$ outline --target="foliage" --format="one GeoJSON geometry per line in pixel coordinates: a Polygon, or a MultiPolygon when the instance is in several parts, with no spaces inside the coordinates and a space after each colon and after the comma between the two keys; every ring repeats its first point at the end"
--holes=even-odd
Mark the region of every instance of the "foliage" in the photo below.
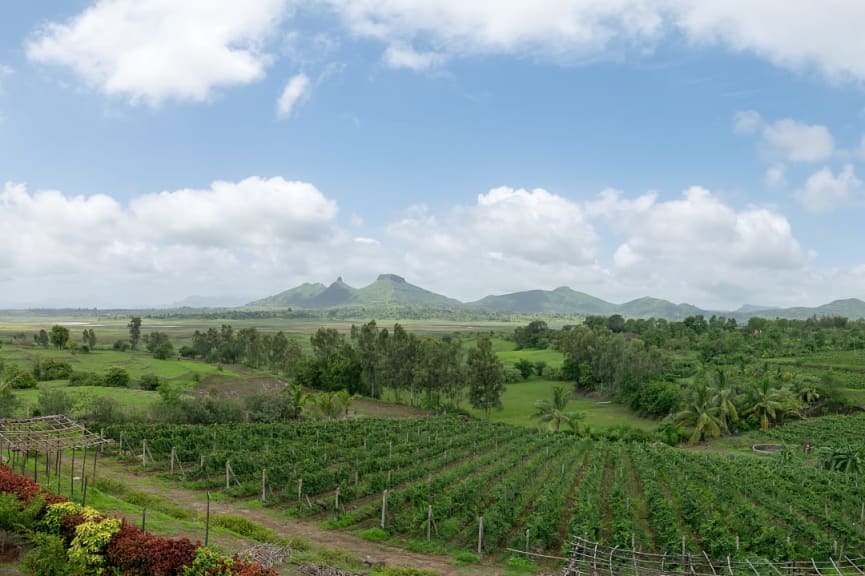
{"type": "Polygon", "coordinates": [[[117,366],[113,366],[108,368],[102,379],[103,385],[109,387],[124,388],[128,387],[131,379],[129,373],[126,369],[117,366]]]}
{"type": "Polygon", "coordinates": [[[584,418],[584,414],[576,412],[566,412],[566,408],[569,400],[568,395],[563,387],[558,386],[553,389],[553,396],[551,401],[547,400],[538,400],[535,404],[535,414],[532,416],[540,421],[539,422],[547,424],[550,430],[558,433],[561,425],[563,422],[576,431],[578,421],[584,418]]]}
{"type": "Polygon", "coordinates": [[[103,552],[114,536],[120,530],[121,524],[120,519],[96,517],[85,520],[75,528],[75,537],[72,541],[67,553],[71,566],[84,566],[87,574],[102,574],[104,570],[105,560],[103,552]]]}
{"type": "Polygon", "coordinates": [[[49,338],[50,342],[55,348],[60,349],[64,348],[69,340],[70,336],[69,329],[64,326],[58,325],[53,325],[49,333],[49,338]]]}
{"type": "Polygon", "coordinates": [[[27,573],[36,576],[66,576],[70,573],[64,540],[57,535],[37,532],[30,537],[32,546],[24,556],[22,560],[22,564],[27,573]]]}
{"type": "Polygon", "coordinates": [[[128,325],[129,333],[129,344],[132,350],[137,350],[141,338],[141,329],[142,321],[140,316],[132,316],[128,325]]]}
{"type": "Polygon", "coordinates": [[[145,349],[152,354],[154,358],[164,360],[174,356],[174,347],[167,333],[155,331],[144,336],[145,349]]]}
{"type": "Polygon", "coordinates": [[[32,372],[33,376],[39,381],[47,381],[68,379],[72,372],[72,365],[68,362],[51,358],[36,359],[33,365],[32,372]]]}
{"type": "Polygon", "coordinates": [[[472,406],[483,411],[488,418],[492,408],[501,408],[501,394],[505,391],[504,380],[504,370],[501,362],[492,350],[492,345],[489,337],[483,337],[477,340],[477,346],[469,350],[467,361],[467,370],[469,386],[469,400],[472,406]]]}
{"type": "Polygon", "coordinates": [[[48,389],[40,391],[38,398],[38,410],[41,415],[70,415],[75,407],[75,402],[68,394],[61,389],[48,389]]]}

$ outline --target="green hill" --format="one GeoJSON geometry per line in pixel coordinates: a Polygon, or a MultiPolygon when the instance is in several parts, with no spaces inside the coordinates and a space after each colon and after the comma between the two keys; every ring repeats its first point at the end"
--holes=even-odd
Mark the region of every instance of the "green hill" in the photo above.
{"type": "Polygon", "coordinates": [[[356,291],[362,305],[376,306],[381,305],[400,305],[438,307],[444,308],[453,307],[460,307],[464,305],[457,300],[435,293],[409,283],[402,277],[392,274],[380,274],[375,282],[356,291]]]}
{"type": "Polygon", "coordinates": [[[616,305],[584,293],[573,290],[567,287],[560,287],[553,290],[532,290],[500,295],[488,296],[466,305],[473,308],[505,312],[549,314],[575,314],[608,315],[616,313],[616,305]]]}
{"type": "Polygon", "coordinates": [[[248,306],[265,307],[298,307],[303,308],[308,307],[309,302],[320,294],[325,291],[326,287],[320,283],[305,283],[296,287],[262,299],[249,303],[248,306]]]}
{"type": "Polygon", "coordinates": [[[711,314],[696,307],[689,304],[675,304],[666,300],[649,297],[644,297],[630,301],[618,306],[617,313],[625,317],[642,318],[664,318],[670,320],[682,320],[687,317],[701,314],[707,316],[711,314]]]}

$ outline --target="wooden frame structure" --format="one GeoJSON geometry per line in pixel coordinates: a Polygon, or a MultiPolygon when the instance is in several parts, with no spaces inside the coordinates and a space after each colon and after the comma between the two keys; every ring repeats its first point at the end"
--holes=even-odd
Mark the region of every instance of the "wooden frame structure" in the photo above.
{"type": "Polygon", "coordinates": [[[56,492],[60,493],[61,483],[60,470],[64,451],[71,449],[70,497],[74,499],[76,479],[81,482],[81,493],[82,501],[86,500],[86,490],[88,478],[91,482],[95,479],[98,450],[93,450],[91,476],[87,475],[87,449],[101,447],[113,441],[91,431],[64,415],[52,415],[17,419],[0,419],[0,460],[5,451],[7,463],[14,468],[20,464],[21,475],[25,475],[27,471],[27,461],[32,453],[32,476],[35,481],[39,481],[39,457],[40,453],[45,455],[44,473],[46,480],[44,484],[46,488],[50,487],[52,468],[57,482],[56,492]],[[80,474],[76,468],[76,451],[81,449],[83,458],[79,460],[80,466],[80,474]]]}
{"type": "Polygon", "coordinates": [[[663,555],[636,551],[617,547],[612,548],[577,537],[572,543],[570,555],[561,576],[777,576],[865,576],[865,556],[849,557],[843,549],[836,550],[835,558],[819,561],[813,559],[779,562],[752,559],[733,560],[729,557],[723,560],[713,560],[705,553],[699,555],[688,553],[663,555]]]}

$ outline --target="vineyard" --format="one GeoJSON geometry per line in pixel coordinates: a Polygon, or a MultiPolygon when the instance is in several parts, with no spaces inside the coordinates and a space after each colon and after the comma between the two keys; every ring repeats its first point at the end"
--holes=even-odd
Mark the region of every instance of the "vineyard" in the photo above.
{"type": "MultiPolygon", "coordinates": [[[[674,556],[688,553],[722,561],[810,559],[825,560],[865,550],[865,489],[858,475],[828,471],[797,458],[700,453],[641,443],[619,443],[581,439],[484,422],[442,417],[413,420],[355,420],[231,426],[123,426],[106,430],[125,454],[159,471],[173,470],[179,480],[203,490],[222,491],[235,497],[261,498],[291,514],[318,520],[338,530],[382,529],[398,544],[454,550],[477,550],[482,520],[482,552],[489,554],[512,548],[554,555],[565,554],[572,539],[580,538],[603,545],[674,556]]],[[[833,425],[836,438],[862,437],[865,418],[822,419],[825,434],[806,430],[816,445],[829,445],[833,425]]],[[[789,441],[799,438],[792,426],[789,441]]]]}

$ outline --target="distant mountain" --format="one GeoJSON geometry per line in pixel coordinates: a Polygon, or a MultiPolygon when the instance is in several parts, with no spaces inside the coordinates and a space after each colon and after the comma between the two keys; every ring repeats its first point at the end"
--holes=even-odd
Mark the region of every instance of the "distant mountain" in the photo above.
{"type": "Polygon", "coordinates": [[[499,295],[488,296],[477,301],[468,303],[467,306],[478,309],[506,312],[549,314],[581,314],[610,315],[616,313],[617,306],[596,297],[564,287],[560,287],[551,291],[545,290],[532,290],[499,295]]]}
{"type": "Polygon", "coordinates": [[[532,290],[488,296],[474,302],[464,303],[409,283],[403,277],[393,274],[381,274],[373,283],[361,288],[355,288],[345,283],[341,277],[328,286],[318,283],[307,283],[266,298],[247,304],[252,307],[292,308],[313,310],[342,308],[367,309],[381,309],[399,307],[412,307],[415,314],[427,309],[429,313],[445,310],[484,313],[503,313],[578,316],[619,314],[627,318],[662,318],[673,321],[696,315],[710,316],[717,315],[744,321],[753,316],[772,318],[805,319],[814,316],[842,316],[852,319],[865,318],[865,302],[855,298],[835,301],[818,307],[775,308],[762,306],[745,305],[734,311],[708,311],[686,303],[677,304],[663,299],[644,297],[621,304],[612,303],[568,287],[560,287],[553,290],[532,290]]]}
{"type": "Polygon", "coordinates": [[[169,308],[181,308],[185,307],[194,308],[224,308],[242,306],[249,299],[235,296],[206,296],[192,295],[170,305],[169,308]]]}
{"type": "Polygon", "coordinates": [[[865,318],[865,301],[855,298],[836,300],[818,307],[766,308],[744,314],[741,316],[750,317],[755,316],[768,318],[805,319],[815,316],[819,317],[826,316],[841,316],[851,319],[865,318]]]}
{"type": "Polygon", "coordinates": [[[395,305],[440,307],[444,308],[459,307],[463,305],[460,301],[435,293],[409,283],[403,278],[394,274],[380,274],[375,282],[356,291],[362,304],[370,306],[383,305],[395,305]]]}
{"type": "Polygon", "coordinates": [[[624,317],[643,318],[663,318],[669,320],[682,320],[687,317],[701,314],[706,315],[711,315],[711,314],[692,305],[684,303],[680,304],[675,304],[665,300],[649,297],[643,297],[623,304],[618,306],[616,312],[624,317]]]}
{"type": "Polygon", "coordinates": [[[341,277],[327,287],[319,283],[302,285],[269,297],[252,302],[247,306],[256,307],[292,307],[310,309],[336,308],[350,306],[361,306],[376,307],[392,305],[403,306],[420,306],[434,308],[456,308],[464,306],[459,301],[427,290],[409,283],[403,278],[394,274],[382,274],[372,283],[359,289],[346,284],[341,277]]]}
{"type": "Polygon", "coordinates": [[[296,287],[262,299],[249,303],[248,306],[274,307],[307,307],[308,302],[323,292],[326,288],[322,283],[305,283],[296,287]]]}

